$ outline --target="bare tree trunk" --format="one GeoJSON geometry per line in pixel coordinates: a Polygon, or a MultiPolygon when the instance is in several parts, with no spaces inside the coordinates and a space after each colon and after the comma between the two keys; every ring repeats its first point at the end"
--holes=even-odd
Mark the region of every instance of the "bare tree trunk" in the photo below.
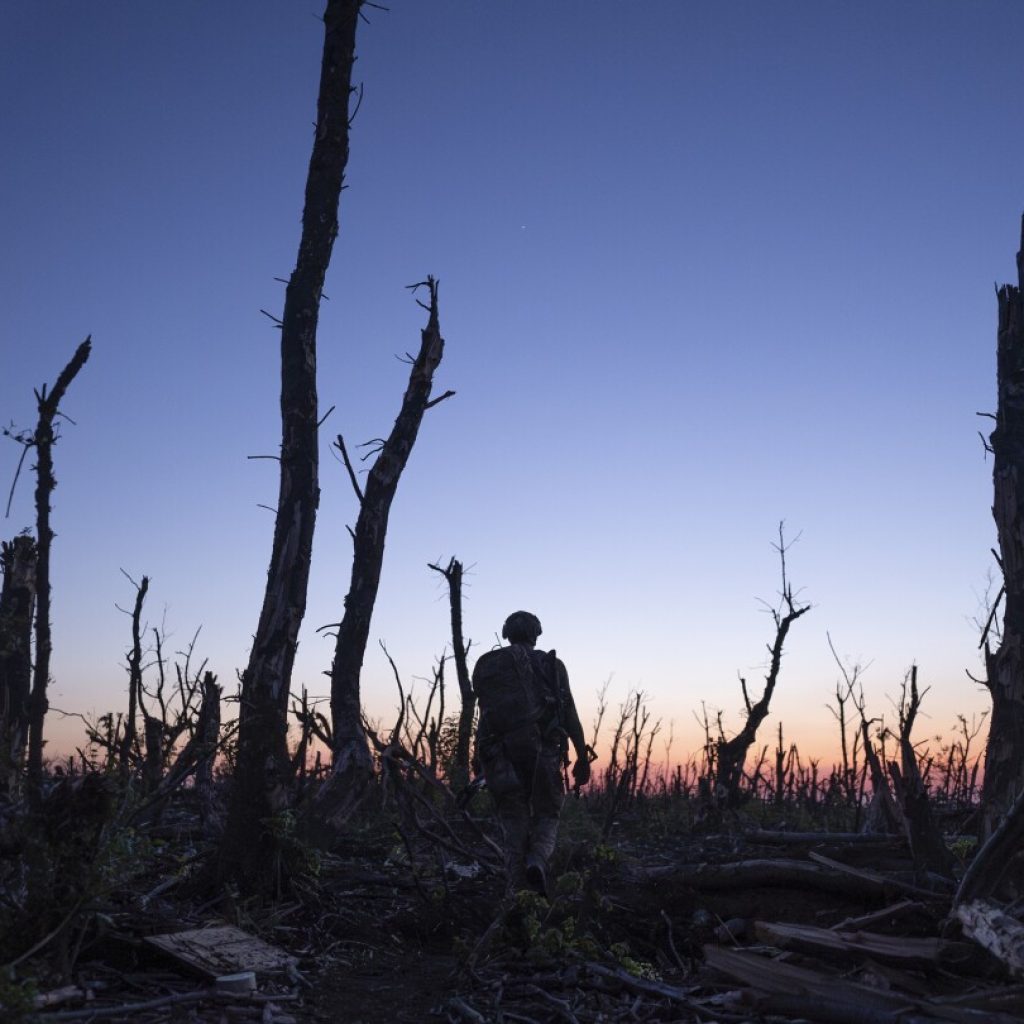
{"type": "Polygon", "coordinates": [[[141,612],[149,585],[148,576],[143,576],[140,584],[136,585],[136,598],[132,613],[132,649],[128,657],[129,677],[129,694],[128,709],[120,751],[120,775],[122,783],[127,782],[131,773],[133,748],[136,744],[136,711],[141,700],[142,682],[141,612]]]}
{"type": "Polygon", "coordinates": [[[155,792],[159,787],[163,773],[163,752],[164,724],[162,720],[144,712],[143,721],[143,732],[145,747],[143,766],[143,792],[147,794],[155,792]]]}
{"type": "Polygon", "coordinates": [[[475,711],[475,695],[472,688],[467,662],[467,647],[463,635],[462,606],[462,588],[463,564],[453,556],[445,569],[433,563],[429,567],[442,574],[447,582],[449,593],[453,654],[461,700],[455,752],[453,758],[453,777],[450,781],[454,788],[460,789],[468,784],[470,749],[475,711]]]}
{"type": "Polygon", "coordinates": [[[772,610],[777,633],[770,648],[770,664],[761,698],[755,703],[750,702],[745,680],[740,679],[746,710],[746,719],[740,732],[729,741],[720,741],[717,746],[718,778],[718,790],[728,806],[735,806],[738,801],[740,783],[743,777],[743,768],[748,751],[756,739],[757,730],[767,716],[781,666],[781,660],[785,641],[792,624],[810,609],[810,605],[799,606],[795,603],[792,588],[786,577],[785,555],[787,548],[783,535],[783,527],[780,523],[778,549],[782,568],[782,606],[772,610]]]}
{"type": "Polygon", "coordinates": [[[291,774],[287,745],[287,708],[298,633],[305,612],[312,545],[319,496],[316,367],[316,334],[323,286],[338,228],[338,206],[349,149],[349,104],[357,22],[362,0],[328,0],[324,16],[325,32],[314,140],[306,184],[301,236],[295,268],[287,284],[281,332],[281,417],[280,484],[272,552],[263,604],[248,664],[242,676],[238,753],[233,790],[218,868],[221,877],[232,876],[251,891],[264,888],[276,851],[265,822],[288,805],[291,774]]]}
{"type": "Polygon", "coordinates": [[[946,846],[942,835],[932,813],[926,786],[922,777],[911,738],[912,731],[925,691],[919,692],[917,682],[917,665],[912,665],[909,677],[909,690],[906,680],[899,707],[901,767],[894,762],[888,766],[902,809],[909,843],[919,884],[926,884],[927,872],[933,872],[948,878],[953,878],[954,858],[946,846]]]}
{"type": "Polygon", "coordinates": [[[413,448],[425,411],[454,393],[446,392],[437,398],[430,399],[434,373],[443,356],[444,342],[440,332],[437,281],[427,278],[430,299],[428,325],[422,330],[420,350],[411,367],[409,381],[399,414],[388,438],[381,443],[363,492],[359,486],[342,438],[337,442],[361,506],[353,536],[353,565],[343,618],[339,626],[331,675],[332,732],[334,741],[332,774],[318,793],[313,813],[333,827],[344,821],[364,795],[372,773],[373,763],[361,717],[360,676],[380,579],[390,509],[401,476],[413,448]]]}
{"type": "Polygon", "coordinates": [[[91,350],[91,337],[87,337],[79,346],[59,376],[52,391],[48,393],[45,385],[37,395],[38,421],[35,433],[30,443],[35,447],[37,456],[35,497],[37,528],[37,607],[35,628],[36,656],[31,693],[28,753],[28,776],[31,793],[37,797],[42,778],[43,724],[48,707],[47,692],[52,645],[50,617],[50,555],[54,534],[50,524],[50,500],[56,481],[53,472],[52,448],[57,438],[54,426],[60,403],[71,383],[87,360],[91,350]]]}
{"type": "Polygon", "coordinates": [[[864,710],[862,705],[858,707],[861,715],[861,726],[866,763],[866,767],[870,774],[872,786],[872,794],[862,830],[867,833],[879,833],[888,834],[904,830],[905,826],[902,811],[895,802],[885,773],[870,736],[870,723],[864,716],[864,710]]]}
{"type": "Polygon", "coordinates": [[[36,595],[37,546],[31,536],[21,535],[2,545],[0,556],[3,572],[3,584],[0,593],[0,795],[16,793],[20,789],[21,775],[28,735],[31,682],[31,634],[36,595]]]}
{"type": "Polygon", "coordinates": [[[1022,242],[1017,257],[1018,286],[1006,284],[998,290],[997,377],[996,426],[989,439],[994,458],[993,474],[994,492],[993,516],[997,527],[1005,592],[1002,638],[998,649],[993,655],[986,646],[987,683],[993,702],[982,792],[982,836],[987,838],[1024,788],[1024,298],[1024,224],[1022,220],[1022,242]]]}
{"type": "Polygon", "coordinates": [[[203,698],[194,738],[197,743],[195,786],[200,802],[201,820],[207,825],[217,817],[213,769],[220,738],[221,716],[220,704],[221,690],[213,673],[206,672],[202,684],[203,698]]]}

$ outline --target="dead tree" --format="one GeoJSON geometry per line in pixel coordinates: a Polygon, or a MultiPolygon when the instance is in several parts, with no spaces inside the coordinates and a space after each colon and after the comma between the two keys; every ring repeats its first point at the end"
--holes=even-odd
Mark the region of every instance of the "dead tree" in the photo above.
{"type": "Polygon", "coordinates": [[[31,690],[28,750],[28,778],[32,792],[37,795],[42,778],[43,725],[48,708],[47,691],[52,644],[50,616],[50,561],[52,541],[55,536],[50,524],[50,499],[57,482],[53,473],[53,446],[58,437],[55,425],[60,403],[70,385],[87,360],[91,350],[91,337],[87,337],[78,347],[71,359],[61,372],[52,390],[48,392],[46,385],[36,392],[38,416],[35,432],[25,441],[26,449],[33,447],[36,453],[36,483],[35,496],[37,539],[37,605],[35,625],[36,656],[31,690]]]}
{"type": "Polygon", "coordinates": [[[888,768],[903,811],[906,832],[919,882],[924,883],[929,871],[949,878],[953,876],[954,858],[946,846],[931,809],[927,788],[921,774],[916,752],[912,743],[911,734],[925,691],[919,691],[917,683],[917,666],[913,665],[904,683],[898,710],[900,731],[898,738],[900,750],[900,764],[891,761],[888,768]]]}
{"type": "Polygon", "coordinates": [[[445,568],[431,562],[428,567],[442,574],[448,586],[453,650],[453,655],[461,701],[452,769],[454,775],[450,781],[454,788],[460,788],[468,784],[470,751],[475,710],[475,696],[472,688],[467,662],[468,645],[463,638],[462,607],[462,592],[463,564],[453,556],[445,568]]]}
{"type": "Polygon", "coordinates": [[[988,837],[1024,788],[1024,293],[1024,223],[1022,219],[1022,242],[1017,257],[1018,286],[1007,284],[998,289],[997,376],[997,400],[996,425],[989,438],[993,455],[994,517],[998,536],[1005,594],[1001,640],[994,654],[985,643],[986,683],[992,698],[992,711],[986,755],[982,796],[982,837],[988,837]]]}
{"type": "Polygon", "coordinates": [[[301,235],[295,269],[287,282],[281,332],[281,398],[282,441],[279,458],[280,480],[273,544],[262,608],[246,669],[242,673],[237,761],[231,802],[218,865],[219,877],[233,876],[251,890],[261,889],[268,876],[276,852],[266,822],[288,806],[291,771],[287,739],[287,714],[291,677],[300,626],[305,613],[312,545],[319,494],[318,414],[316,376],[316,340],[320,301],[338,227],[338,207],[349,150],[349,103],[357,24],[362,0],[328,0],[324,18],[325,30],[314,141],[307,175],[301,235]]]}
{"type": "Polygon", "coordinates": [[[781,604],[771,610],[775,627],[774,641],[768,646],[769,664],[762,696],[757,702],[751,702],[745,679],[740,679],[746,714],[744,725],[738,734],[729,740],[719,740],[716,751],[718,801],[732,808],[738,803],[744,764],[749,749],[755,741],[757,730],[769,713],[770,703],[778,678],[785,641],[792,624],[810,609],[811,605],[801,605],[796,602],[786,569],[786,553],[790,544],[785,543],[783,523],[779,523],[779,543],[775,546],[780,558],[782,579],[781,604]]]}
{"type": "MultiPolygon", "coordinates": [[[[181,790],[189,777],[194,776],[195,781],[194,792],[198,800],[201,819],[205,825],[218,818],[213,782],[213,770],[215,758],[223,750],[220,723],[220,706],[221,690],[213,673],[206,671],[196,685],[201,688],[202,700],[188,740],[178,752],[165,774],[161,771],[148,780],[145,798],[133,808],[130,820],[135,825],[151,822],[161,814],[169,799],[181,790]]],[[[146,722],[162,724],[162,720],[147,715],[146,722]]],[[[147,747],[146,770],[150,768],[148,760],[151,748],[147,747]]],[[[159,739],[155,739],[156,749],[160,749],[159,739]]],[[[190,703],[186,709],[191,712],[192,708],[190,703]]]]}
{"type": "Polygon", "coordinates": [[[341,435],[336,441],[360,506],[353,538],[353,559],[349,590],[344,603],[344,614],[338,628],[334,658],[331,671],[331,700],[333,747],[332,774],[317,794],[315,815],[333,827],[342,822],[361,799],[372,774],[373,763],[362,719],[360,679],[372,614],[378,591],[390,510],[403,471],[411,454],[425,411],[454,394],[451,390],[431,399],[434,372],[442,360],[444,344],[439,325],[437,281],[430,276],[423,284],[429,291],[428,322],[422,332],[419,354],[412,360],[409,379],[400,410],[389,436],[377,442],[376,457],[362,489],[341,435]]]}
{"type": "MultiPolygon", "coordinates": [[[[122,783],[127,782],[131,774],[133,754],[137,741],[136,728],[136,719],[138,707],[142,696],[142,678],[141,613],[150,582],[147,576],[143,576],[137,585],[128,574],[123,573],[136,588],[136,597],[131,615],[132,623],[132,648],[128,655],[129,687],[128,709],[120,753],[120,774],[122,783]]],[[[151,739],[152,727],[147,730],[146,740],[148,745],[151,739]]],[[[156,743],[159,749],[159,738],[156,743]]]]}
{"type": "Polygon", "coordinates": [[[32,537],[22,534],[3,544],[0,557],[3,573],[3,584],[0,593],[0,795],[15,793],[19,788],[28,735],[31,682],[31,636],[36,594],[37,547],[32,537]]]}

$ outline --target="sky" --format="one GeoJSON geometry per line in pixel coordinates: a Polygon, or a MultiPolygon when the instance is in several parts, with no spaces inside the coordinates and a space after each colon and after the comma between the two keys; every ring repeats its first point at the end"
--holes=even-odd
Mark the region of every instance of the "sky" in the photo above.
{"type": "MultiPolygon", "coordinates": [[[[393,721],[397,693],[379,639],[418,692],[450,638],[446,589],[427,563],[455,555],[468,567],[464,625],[475,655],[492,646],[509,611],[532,609],[566,665],[586,723],[606,679],[612,708],[641,688],[680,758],[701,743],[694,711],[721,710],[728,730],[741,724],[740,674],[759,692],[779,587],[777,524],[786,521],[789,579],[812,610],[793,626],[765,742],[779,723],[808,756],[832,757],[836,733],[828,704],[839,676],[827,638],[848,664],[862,663],[869,713],[887,715],[911,662],[929,687],[919,739],[986,710],[975,626],[992,573],[991,467],[978,434],[995,405],[995,283],[1012,280],[1024,204],[1021,39],[1024,7],[1017,2],[793,3],[575,0],[393,0],[358,29],[356,79],[362,90],[317,344],[322,436],[321,494],[309,598],[292,687],[326,696],[333,641],[316,629],[339,620],[348,585],[356,498],[328,443],[340,432],[351,446],[390,430],[425,315],[404,287],[435,274],[446,350],[435,384],[458,395],[429,411],[396,497],[362,685],[368,715],[393,721]]],[[[278,332],[260,309],[279,315],[296,253],[322,46],[321,5],[291,1],[9,0],[0,10],[1,422],[32,426],[35,387],[52,382],[87,333],[94,353],[66,396],[54,499],[52,705],[88,715],[126,707],[131,577],[151,577],[145,620],[180,651],[200,626],[196,650],[227,685],[245,665],[262,598],[278,483],[273,455],[280,441],[278,332]]],[[[33,525],[32,478],[22,473],[3,534],[33,525]]],[[[46,728],[54,754],[80,742],[80,722],[51,715],[46,728]]],[[[9,487],[21,449],[0,437],[0,480],[9,487]]]]}

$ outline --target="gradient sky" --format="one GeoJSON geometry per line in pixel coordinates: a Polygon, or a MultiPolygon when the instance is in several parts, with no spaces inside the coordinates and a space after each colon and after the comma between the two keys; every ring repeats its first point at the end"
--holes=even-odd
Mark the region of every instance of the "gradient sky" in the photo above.
{"type": "MultiPolygon", "coordinates": [[[[759,678],[773,629],[757,598],[776,599],[779,566],[771,547],[780,518],[800,539],[789,555],[790,576],[814,609],[794,626],[773,715],[808,753],[830,752],[835,730],[825,706],[838,678],[825,633],[848,659],[872,663],[864,681],[872,713],[886,713],[912,660],[930,687],[920,738],[989,705],[964,670],[979,671],[975,625],[992,560],[991,471],[977,434],[994,405],[995,283],[1012,279],[1024,203],[1021,41],[1024,5],[1013,2],[793,3],[574,0],[393,0],[359,29],[357,78],[363,86],[319,337],[320,407],[337,406],[324,428],[321,501],[307,614],[293,683],[325,695],[333,644],[314,630],[339,619],[349,574],[354,495],[326,444],[341,430],[351,445],[386,433],[397,412],[407,369],[395,356],[415,347],[424,317],[403,286],[437,275],[446,354],[436,384],[459,394],[429,412],[397,495],[363,683],[369,714],[391,719],[395,687],[376,639],[384,638],[406,681],[426,674],[449,638],[446,592],[426,563],[455,554],[469,566],[465,631],[483,651],[511,609],[534,609],[567,665],[586,721],[598,686],[611,675],[613,705],[635,686],[649,692],[655,716],[675,721],[678,754],[699,742],[692,712],[705,702],[739,725],[738,673],[759,678]]],[[[201,624],[198,650],[226,683],[245,663],[263,592],[277,484],[273,454],[278,446],[278,334],[259,308],[279,313],[297,245],[322,43],[321,5],[287,1],[9,0],[0,11],[0,288],[3,294],[0,418],[25,428],[35,422],[33,387],[53,380],[86,333],[95,350],[62,406],[72,418],[56,451],[52,704],[81,713],[124,708],[131,590],[119,570],[152,579],[146,615],[179,649],[201,624]]],[[[32,479],[22,476],[4,535],[32,525],[32,479]]],[[[79,726],[51,718],[52,750],[70,745],[79,726]]],[[[3,440],[0,479],[11,481],[20,449],[3,440]]]]}

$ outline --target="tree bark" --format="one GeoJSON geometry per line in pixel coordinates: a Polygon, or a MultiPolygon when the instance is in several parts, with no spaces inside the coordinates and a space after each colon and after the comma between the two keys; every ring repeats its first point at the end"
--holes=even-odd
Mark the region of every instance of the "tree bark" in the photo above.
{"type": "Polygon", "coordinates": [[[453,756],[451,784],[456,790],[468,785],[470,750],[475,710],[475,695],[472,688],[467,662],[467,646],[463,637],[462,594],[463,564],[453,556],[445,569],[433,563],[428,566],[443,575],[448,584],[453,652],[461,701],[455,749],[453,756]]]}
{"type": "MultiPolygon", "coordinates": [[[[366,481],[365,492],[360,491],[349,463],[349,469],[361,504],[353,538],[353,560],[349,590],[344,605],[344,615],[339,626],[331,675],[332,732],[334,741],[332,774],[318,792],[313,813],[332,827],[342,823],[363,798],[374,766],[362,720],[360,693],[360,677],[373,609],[378,591],[390,509],[401,476],[413,448],[425,410],[453,394],[449,391],[435,399],[430,398],[434,373],[443,356],[444,343],[439,326],[437,281],[427,278],[430,299],[428,324],[421,332],[421,348],[411,367],[409,381],[399,413],[388,438],[383,441],[366,481]]],[[[348,457],[341,436],[337,444],[347,463],[348,457]]]]}
{"type": "Polygon", "coordinates": [[[996,424],[989,441],[993,455],[994,517],[997,529],[1005,591],[1002,637],[998,649],[992,654],[986,645],[987,684],[992,696],[992,711],[986,755],[982,799],[982,839],[990,834],[1024,788],[1024,300],[1024,223],[1023,219],[1021,249],[1017,255],[1018,286],[1006,284],[998,290],[997,375],[997,401],[996,424]]]}
{"type": "Polygon", "coordinates": [[[52,643],[50,617],[50,559],[52,542],[55,535],[50,524],[50,499],[57,482],[53,474],[52,448],[56,440],[54,424],[62,398],[73,380],[87,360],[91,350],[91,337],[87,337],[78,347],[71,359],[59,375],[52,391],[48,393],[45,385],[37,394],[38,422],[31,444],[36,450],[37,461],[35,498],[37,529],[37,606],[35,628],[36,654],[31,693],[28,751],[28,777],[31,793],[38,798],[42,777],[43,725],[48,708],[47,691],[52,643]]]}
{"type": "Polygon", "coordinates": [[[3,584],[0,593],[0,795],[15,794],[19,789],[28,736],[31,684],[31,647],[32,625],[36,594],[37,545],[30,536],[21,535],[3,544],[0,559],[3,570],[3,584]]]}
{"type": "Polygon", "coordinates": [[[362,0],[328,0],[324,17],[325,31],[314,142],[307,175],[301,235],[296,265],[287,285],[281,332],[281,415],[280,484],[273,543],[264,598],[247,668],[243,671],[239,721],[239,744],[233,791],[219,862],[219,877],[234,877],[248,891],[260,891],[268,880],[276,850],[266,821],[288,805],[291,774],[287,745],[287,705],[299,629],[305,612],[312,545],[319,496],[316,367],[316,336],[323,286],[338,228],[338,207],[349,150],[349,103],[357,21],[362,0]]]}

